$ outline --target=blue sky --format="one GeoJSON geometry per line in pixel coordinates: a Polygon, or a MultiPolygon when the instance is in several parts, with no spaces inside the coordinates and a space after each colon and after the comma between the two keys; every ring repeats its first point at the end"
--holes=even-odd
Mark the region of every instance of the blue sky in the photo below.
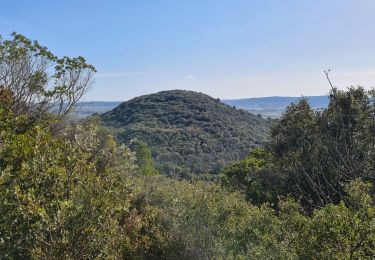
{"type": "Polygon", "coordinates": [[[282,0],[115,0],[99,1],[74,0],[56,1],[22,0],[16,1],[0,0],[0,34],[4,37],[15,31],[37,40],[58,55],[83,56],[98,69],[95,86],[86,96],[85,100],[125,100],[140,95],[168,89],[188,89],[206,93],[214,97],[226,98],[254,97],[279,95],[284,96],[319,95],[328,93],[329,87],[322,71],[331,67],[331,79],[340,89],[352,85],[375,86],[375,1],[371,0],[282,0]]]}

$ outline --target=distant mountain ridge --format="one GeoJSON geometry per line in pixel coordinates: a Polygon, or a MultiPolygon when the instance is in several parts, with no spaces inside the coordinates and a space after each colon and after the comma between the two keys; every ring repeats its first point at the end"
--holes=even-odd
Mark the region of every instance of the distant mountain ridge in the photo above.
{"type": "MultiPolygon", "coordinates": [[[[270,96],[272,97],[250,98],[221,100],[227,104],[248,111],[255,114],[260,114],[263,116],[269,116],[273,118],[278,118],[289,104],[298,102],[301,97],[292,97],[270,96]]],[[[321,96],[305,96],[309,101],[310,104],[313,109],[317,109],[326,108],[328,104],[328,95],[323,95],[321,96]]]]}
{"type": "Polygon", "coordinates": [[[97,113],[97,114],[101,114],[113,109],[123,102],[121,101],[90,101],[86,102],[80,102],[78,103],[75,111],[75,115],[79,118],[83,118],[91,115],[97,113]]]}
{"type": "MultiPolygon", "coordinates": [[[[220,100],[224,103],[231,106],[235,106],[236,108],[243,109],[251,113],[255,114],[259,114],[266,117],[278,118],[285,109],[288,104],[297,102],[301,97],[289,97],[274,96],[270,97],[251,98],[233,99],[228,99],[220,100]]],[[[89,116],[95,113],[99,114],[104,113],[113,109],[124,101],[91,101],[89,102],[80,102],[76,110],[76,115],[81,118],[89,116]]],[[[327,107],[328,103],[328,96],[324,95],[322,96],[306,96],[314,109],[318,109],[327,107]]]]}
{"type": "Polygon", "coordinates": [[[266,120],[243,110],[239,110],[207,95],[191,91],[177,90],[171,90],[138,97],[122,103],[112,110],[100,115],[103,124],[114,133],[119,141],[129,146],[137,142],[144,143],[151,148],[156,165],[160,171],[169,174],[185,175],[191,173],[218,173],[226,163],[242,159],[254,148],[267,142],[269,137],[269,131],[272,120],[266,120]]]}

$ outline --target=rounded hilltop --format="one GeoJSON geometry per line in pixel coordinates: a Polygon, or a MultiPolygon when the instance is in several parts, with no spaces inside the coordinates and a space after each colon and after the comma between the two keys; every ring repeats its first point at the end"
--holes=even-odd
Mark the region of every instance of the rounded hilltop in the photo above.
{"type": "Polygon", "coordinates": [[[239,110],[205,94],[192,91],[180,90],[170,90],[142,96],[124,102],[114,109],[105,113],[100,116],[103,124],[113,130],[119,141],[129,145],[135,140],[144,143],[151,148],[157,167],[160,171],[169,174],[204,173],[216,173],[220,171],[224,164],[244,158],[251,149],[268,141],[269,127],[272,121],[263,119],[243,110],[239,110]]]}

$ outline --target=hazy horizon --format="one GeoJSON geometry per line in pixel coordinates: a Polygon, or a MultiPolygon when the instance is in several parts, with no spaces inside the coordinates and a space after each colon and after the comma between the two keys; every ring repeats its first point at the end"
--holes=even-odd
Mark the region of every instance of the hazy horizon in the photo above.
{"type": "MultiPolygon", "coordinates": [[[[229,100],[227,101],[234,100],[238,100],[253,99],[257,99],[276,98],[293,98],[308,97],[306,98],[313,97],[325,97],[329,95],[327,94],[325,95],[310,95],[290,96],[282,96],[278,95],[274,96],[269,96],[249,97],[229,98],[219,98],[222,100],[229,100]]],[[[98,99],[96,100],[92,99],[92,100],[85,99],[80,102],[123,102],[128,101],[132,99],[140,96],[154,94],[158,92],[152,92],[150,93],[142,94],[138,96],[136,96],[123,100],[102,100],[98,99]]],[[[197,91],[195,92],[200,92],[204,94],[208,94],[201,91],[197,91]]],[[[184,90],[182,89],[170,89],[173,90],[184,90]]],[[[164,91],[166,90],[162,90],[160,91],[164,91]]]]}
{"type": "Polygon", "coordinates": [[[128,100],[137,96],[172,89],[186,89],[205,93],[216,98],[231,99],[276,96],[307,96],[326,95],[330,88],[323,71],[330,68],[332,82],[341,89],[351,85],[361,85],[367,88],[374,86],[375,70],[375,34],[374,1],[366,0],[352,1],[346,0],[320,1],[250,1],[240,0],[174,1],[170,0],[148,1],[72,1],[55,2],[41,0],[32,2],[20,1],[6,1],[0,11],[0,34],[7,39],[13,30],[37,41],[60,56],[82,56],[98,70],[94,87],[85,97],[86,101],[99,101],[128,100]]]}

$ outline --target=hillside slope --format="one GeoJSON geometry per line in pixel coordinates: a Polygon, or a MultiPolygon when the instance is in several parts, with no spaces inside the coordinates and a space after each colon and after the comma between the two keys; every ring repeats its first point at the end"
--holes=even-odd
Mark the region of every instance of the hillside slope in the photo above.
{"type": "Polygon", "coordinates": [[[269,128],[271,122],[244,111],[235,109],[207,95],[190,91],[172,90],[138,97],[123,103],[114,109],[101,115],[103,124],[113,130],[119,141],[129,145],[135,140],[146,143],[152,150],[154,159],[159,170],[167,174],[206,173],[217,173],[222,167],[226,163],[243,158],[253,148],[267,141],[269,128]]]}

